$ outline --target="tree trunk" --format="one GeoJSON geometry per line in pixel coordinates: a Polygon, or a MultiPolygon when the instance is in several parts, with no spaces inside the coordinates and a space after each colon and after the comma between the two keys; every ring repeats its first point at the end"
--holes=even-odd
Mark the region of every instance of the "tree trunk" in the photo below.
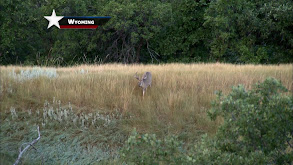
{"type": "Polygon", "coordinates": [[[141,48],[143,44],[143,39],[140,39],[139,43],[137,47],[136,54],[136,63],[139,63],[140,55],[141,48]]]}

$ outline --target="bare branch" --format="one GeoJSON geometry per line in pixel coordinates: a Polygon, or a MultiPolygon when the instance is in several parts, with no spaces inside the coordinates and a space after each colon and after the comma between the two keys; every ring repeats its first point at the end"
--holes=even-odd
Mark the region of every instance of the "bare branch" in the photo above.
{"type": "Polygon", "coordinates": [[[152,62],[153,64],[153,59],[156,59],[154,60],[159,61],[156,57],[156,56],[160,56],[157,52],[150,48],[149,45],[148,40],[147,43],[147,49],[151,58],[152,58],[152,62]]]}
{"type": "Polygon", "coordinates": [[[291,149],[292,148],[293,150],[293,145],[291,145],[290,141],[287,140],[287,142],[291,149]]]}
{"type": "Polygon", "coordinates": [[[38,138],[34,140],[30,143],[22,150],[21,149],[22,145],[21,145],[19,150],[20,152],[17,159],[14,164],[15,165],[17,165],[19,163],[22,156],[27,149],[29,149],[29,147],[33,146],[41,137],[41,135],[39,129],[39,125],[37,128],[38,134],[38,138]]]}

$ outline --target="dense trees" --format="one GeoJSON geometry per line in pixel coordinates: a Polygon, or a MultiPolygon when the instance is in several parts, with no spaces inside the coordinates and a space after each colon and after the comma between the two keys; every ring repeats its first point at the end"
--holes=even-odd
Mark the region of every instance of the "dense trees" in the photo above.
{"type": "Polygon", "coordinates": [[[69,65],[81,63],[92,63],[115,62],[129,63],[140,62],[146,63],[153,62],[202,62],[217,61],[237,63],[284,63],[293,62],[293,2],[285,0],[276,1],[264,0],[259,1],[225,0],[212,1],[208,0],[186,0],[182,1],[176,0],[162,1],[158,0],[148,1],[136,1],[130,0],[122,1],[109,1],[99,0],[81,1],[77,0],[65,1],[56,0],[52,1],[42,1],[30,0],[25,2],[17,0],[2,0],[0,4],[0,17],[1,21],[0,28],[0,64],[27,64],[50,65],[69,65]],[[105,25],[95,30],[61,30],[55,27],[47,29],[47,21],[43,16],[50,15],[55,8],[57,15],[72,16],[112,16],[111,20],[105,25]]]}
{"type": "Polygon", "coordinates": [[[205,16],[205,25],[211,27],[212,36],[210,42],[208,43],[213,57],[232,62],[265,63],[292,62],[293,51],[293,12],[293,1],[282,0],[278,1],[264,0],[258,1],[248,0],[250,1],[235,0],[233,1],[225,0],[215,1],[211,2],[209,7],[206,11],[205,16]]]}

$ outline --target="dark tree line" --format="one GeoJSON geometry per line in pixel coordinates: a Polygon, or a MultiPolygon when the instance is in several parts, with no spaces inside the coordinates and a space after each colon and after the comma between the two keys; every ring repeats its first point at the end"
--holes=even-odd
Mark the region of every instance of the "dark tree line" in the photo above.
{"type": "Polygon", "coordinates": [[[149,1],[137,0],[93,0],[85,1],[75,0],[65,1],[55,0],[51,1],[39,0],[1,0],[0,5],[0,64],[61,65],[70,65],[84,63],[100,63],[115,62],[128,63],[189,62],[212,62],[217,61],[235,63],[293,63],[293,1],[283,0],[274,1],[270,0],[195,0],[155,0],[149,1]],[[62,30],[55,27],[47,29],[48,21],[43,17],[51,14],[54,8],[59,16],[112,16],[111,21],[95,30],[62,30]]]}

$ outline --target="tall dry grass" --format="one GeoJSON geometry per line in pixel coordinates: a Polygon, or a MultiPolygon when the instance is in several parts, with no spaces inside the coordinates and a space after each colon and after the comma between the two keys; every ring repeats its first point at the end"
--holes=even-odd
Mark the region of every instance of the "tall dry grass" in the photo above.
{"type": "Polygon", "coordinates": [[[56,68],[58,76],[54,78],[39,77],[39,78],[21,81],[18,81],[11,77],[11,72],[20,73],[21,70],[32,69],[32,67],[6,66],[0,66],[1,80],[1,111],[8,110],[12,106],[19,110],[24,109],[36,109],[43,106],[45,100],[51,101],[54,98],[67,105],[69,101],[76,112],[89,112],[98,111],[110,114],[113,110],[117,110],[127,116],[122,127],[127,130],[131,130],[135,126],[140,132],[150,132],[162,134],[185,132],[187,135],[201,132],[214,133],[220,121],[212,122],[206,117],[206,111],[210,106],[210,102],[215,98],[214,91],[221,90],[225,93],[229,92],[232,86],[243,84],[249,89],[257,82],[262,81],[268,77],[274,77],[278,79],[292,92],[293,88],[292,80],[293,70],[292,64],[280,65],[242,65],[220,64],[177,64],[155,65],[136,65],[109,64],[105,65],[84,65],[72,67],[56,68]],[[152,86],[148,89],[143,99],[142,95],[142,91],[137,85],[137,81],[133,76],[137,71],[140,75],[147,71],[152,72],[153,79],[152,86]]]}

